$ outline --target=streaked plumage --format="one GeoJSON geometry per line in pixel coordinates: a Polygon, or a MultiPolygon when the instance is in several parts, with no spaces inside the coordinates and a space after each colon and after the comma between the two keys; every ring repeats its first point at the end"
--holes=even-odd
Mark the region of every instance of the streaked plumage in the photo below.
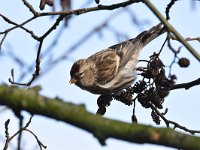
{"type": "Polygon", "coordinates": [[[81,59],[75,62],[72,67],[70,72],[71,78],[70,83],[75,83],[79,87],[92,93],[97,94],[105,94],[116,93],[128,87],[132,84],[136,77],[135,72],[137,62],[140,51],[150,42],[157,37],[166,31],[162,24],[158,24],[158,25],[154,27],[147,31],[145,31],[140,34],[135,38],[129,40],[112,46],[107,49],[99,51],[86,59],[81,59]]]}

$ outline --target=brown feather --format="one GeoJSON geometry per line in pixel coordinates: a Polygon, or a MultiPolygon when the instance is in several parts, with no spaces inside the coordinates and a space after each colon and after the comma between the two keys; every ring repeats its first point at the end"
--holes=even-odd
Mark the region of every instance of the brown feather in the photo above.
{"type": "Polygon", "coordinates": [[[117,56],[115,52],[113,51],[109,51],[104,53],[102,53],[104,54],[99,57],[98,58],[96,62],[96,67],[98,68],[96,76],[97,82],[100,84],[105,84],[111,81],[115,76],[117,72],[118,68],[117,61],[116,63],[117,56]]]}

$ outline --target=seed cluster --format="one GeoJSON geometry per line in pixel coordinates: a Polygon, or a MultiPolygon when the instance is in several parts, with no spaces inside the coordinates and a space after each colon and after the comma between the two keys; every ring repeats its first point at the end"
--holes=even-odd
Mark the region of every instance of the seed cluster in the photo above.
{"type": "MultiPolygon", "coordinates": [[[[106,111],[106,107],[108,107],[113,99],[121,102],[126,105],[130,106],[134,103],[134,108],[135,106],[135,101],[138,100],[138,101],[144,108],[148,108],[152,109],[151,115],[152,119],[156,124],[160,124],[160,116],[155,109],[163,109],[163,104],[166,96],[167,97],[168,96],[170,91],[174,85],[175,84],[176,76],[171,74],[167,77],[166,75],[165,66],[158,56],[158,55],[154,53],[150,58],[148,62],[146,67],[139,67],[137,70],[142,73],[139,74],[143,77],[143,78],[128,88],[123,90],[117,94],[103,95],[100,96],[97,101],[99,108],[97,112],[99,114],[104,115],[106,111]]],[[[178,63],[181,67],[187,67],[190,63],[188,59],[186,58],[180,58],[178,62],[178,63]]],[[[132,122],[137,122],[137,119],[135,115],[135,111],[133,111],[132,120],[132,122]]]]}

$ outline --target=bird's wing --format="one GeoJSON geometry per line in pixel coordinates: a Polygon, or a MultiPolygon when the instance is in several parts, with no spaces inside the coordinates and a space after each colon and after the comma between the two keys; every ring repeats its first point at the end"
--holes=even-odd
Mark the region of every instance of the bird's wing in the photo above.
{"type": "Polygon", "coordinates": [[[120,62],[118,70],[118,72],[121,71],[128,62],[134,53],[138,52],[139,48],[140,40],[142,38],[137,38],[139,39],[132,39],[132,41],[127,41],[113,46],[109,47],[117,52],[116,53],[120,58],[120,62]]]}
{"type": "Polygon", "coordinates": [[[114,51],[111,49],[107,49],[102,51],[101,51],[97,53],[97,55],[92,56],[95,61],[95,65],[97,69],[95,75],[96,73],[96,77],[97,83],[99,83],[101,85],[105,84],[109,82],[114,78],[117,73],[117,72],[119,65],[119,60],[120,60],[118,55],[116,55],[115,51],[114,51]]]}
{"type": "Polygon", "coordinates": [[[95,74],[96,74],[96,79],[98,84],[103,85],[111,81],[121,69],[125,68],[124,67],[130,59],[130,58],[132,55],[135,48],[136,47],[138,46],[139,42],[137,41],[134,45],[130,42],[123,43],[116,45],[112,46],[105,50],[103,50],[90,57],[94,60],[97,70],[95,74]]]}

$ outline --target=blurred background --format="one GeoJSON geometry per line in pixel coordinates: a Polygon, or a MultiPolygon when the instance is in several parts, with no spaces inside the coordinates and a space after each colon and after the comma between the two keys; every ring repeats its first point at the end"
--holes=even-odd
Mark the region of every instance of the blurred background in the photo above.
{"type": "MultiPolygon", "coordinates": [[[[80,58],[85,58],[98,51],[120,42],[134,37],[144,30],[146,30],[159,23],[159,21],[149,9],[142,3],[136,3],[128,7],[116,9],[111,11],[105,10],[92,12],[76,16],[72,15],[60,24],[44,41],[41,54],[41,74],[33,83],[31,87],[38,85],[42,87],[40,94],[51,98],[58,97],[66,101],[76,104],[84,104],[89,112],[96,113],[98,107],[96,103],[98,95],[94,95],[75,86],[69,84],[69,71],[74,61],[80,58]]],[[[101,146],[96,138],[92,135],[82,130],[65,123],[44,117],[35,115],[29,127],[47,147],[48,150],[83,149],[108,150],[117,150],[124,149],[128,150],[135,149],[140,150],[155,149],[170,150],[171,148],[146,144],[135,144],[113,139],[108,139],[105,146],[101,146]]],[[[28,33],[18,28],[9,32],[1,46],[0,57],[0,82],[6,84],[10,85],[7,79],[11,77],[11,69],[14,69],[15,77],[15,81],[21,82],[25,82],[29,81],[35,68],[35,61],[37,52],[38,42],[31,37],[28,33]]],[[[188,90],[173,90],[165,100],[163,106],[169,110],[165,117],[191,129],[200,130],[200,120],[197,116],[200,112],[199,106],[200,88],[196,86],[188,90]]],[[[184,38],[189,37],[200,37],[200,32],[199,28],[200,24],[200,2],[196,1],[192,1],[182,0],[175,3],[170,11],[170,22],[184,38]]],[[[185,69],[180,68],[177,63],[172,66],[172,74],[176,74],[177,78],[177,83],[187,82],[200,78],[199,63],[179,42],[172,41],[173,47],[177,49],[182,46],[179,57],[187,57],[190,61],[190,66],[185,69]]],[[[32,17],[32,14],[21,0],[2,0],[0,7],[0,14],[19,24],[32,17]]],[[[104,117],[131,123],[132,107],[127,106],[117,101],[112,101],[111,106],[108,107],[104,117]]],[[[11,110],[3,106],[0,106],[0,149],[3,148],[5,141],[5,133],[4,124],[7,119],[11,119],[9,126],[10,135],[14,133],[18,130],[18,125],[19,121],[11,110]]],[[[46,6],[42,12],[68,10],[98,6],[94,0],[81,1],[75,0],[70,3],[66,3],[58,1],[54,1],[54,8],[46,6]]],[[[33,31],[36,35],[41,36],[54,24],[57,16],[38,17],[24,26],[33,31]]],[[[165,123],[161,121],[161,125],[155,125],[151,117],[151,111],[140,106],[140,104],[136,102],[136,115],[139,123],[160,127],[165,127],[165,123]]],[[[166,33],[155,40],[145,47],[140,56],[140,59],[149,59],[149,56],[159,51],[166,37],[166,33]]],[[[39,148],[34,138],[29,134],[23,131],[22,144],[23,150],[34,150],[39,148]]],[[[161,55],[162,60],[167,67],[173,61],[174,55],[166,45],[161,55]]],[[[151,1],[162,14],[165,15],[165,9],[170,0],[162,1],[153,0],[151,1]]],[[[0,17],[0,32],[12,27],[0,17]]],[[[35,10],[41,11],[39,7],[40,0],[28,0],[35,10]]],[[[101,0],[100,4],[107,5],[122,2],[122,0],[101,0]]],[[[199,53],[200,45],[198,41],[191,41],[190,43],[199,53]]],[[[9,146],[9,150],[16,149],[17,138],[9,146]]],[[[26,112],[22,112],[26,123],[29,119],[30,115],[26,112]]],[[[145,64],[139,63],[138,67],[145,64]]],[[[0,37],[3,38],[2,33],[0,37]]],[[[21,87],[25,89],[28,87],[21,87]]]]}

